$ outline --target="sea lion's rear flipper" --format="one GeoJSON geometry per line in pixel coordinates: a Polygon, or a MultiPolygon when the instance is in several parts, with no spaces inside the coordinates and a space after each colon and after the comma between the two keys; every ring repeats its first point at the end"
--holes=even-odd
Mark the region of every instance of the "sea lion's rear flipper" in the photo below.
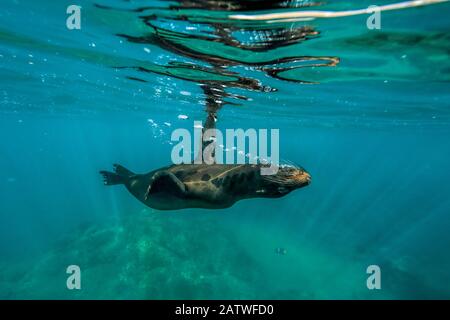
{"type": "Polygon", "coordinates": [[[135,173],[134,173],[122,166],[118,164],[113,164],[114,172],[104,171],[100,171],[100,173],[103,177],[105,185],[109,185],[124,184],[128,181],[129,178],[135,175],[135,173]]]}
{"type": "Polygon", "coordinates": [[[168,171],[159,171],[153,175],[149,184],[147,191],[145,195],[145,200],[147,200],[150,195],[154,193],[163,192],[175,195],[180,197],[184,196],[186,191],[186,187],[183,182],[182,182],[172,173],[168,171]]]}
{"type": "Polygon", "coordinates": [[[104,186],[105,185],[112,185],[121,184],[125,183],[123,177],[115,173],[107,171],[100,171],[100,173],[103,177],[104,186]]]}
{"type": "Polygon", "coordinates": [[[119,175],[123,176],[127,176],[130,177],[135,175],[136,174],[119,164],[113,164],[114,171],[119,175]]]}

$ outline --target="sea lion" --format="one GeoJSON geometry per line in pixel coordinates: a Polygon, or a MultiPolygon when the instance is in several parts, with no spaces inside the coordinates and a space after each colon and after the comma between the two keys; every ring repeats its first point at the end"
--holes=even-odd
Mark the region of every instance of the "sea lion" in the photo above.
{"type": "Polygon", "coordinates": [[[304,169],[286,165],[280,166],[278,172],[273,175],[261,175],[261,164],[246,164],[236,165],[214,164],[190,164],[172,165],[144,174],[136,174],[120,165],[114,164],[114,172],[100,171],[104,178],[104,185],[124,184],[130,193],[146,205],[152,208],[162,210],[172,210],[188,208],[200,208],[215,209],[228,208],[239,200],[251,198],[279,198],[294,190],[308,185],[312,178],[304,169]]]}

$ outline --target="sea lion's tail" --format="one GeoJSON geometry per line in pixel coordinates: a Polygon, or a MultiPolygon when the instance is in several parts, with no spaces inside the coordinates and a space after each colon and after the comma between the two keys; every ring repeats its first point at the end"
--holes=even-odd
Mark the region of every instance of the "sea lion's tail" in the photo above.
{"type": "Polygon", "coordinates": [[[114,164],[113,166],[115,172],[104,171],[100,171],[100,173],[103,177],[105,185],[109,185],[124,184],[133,176],[136,174],[134,173],[122,166],[118,164],[114,164]]]}

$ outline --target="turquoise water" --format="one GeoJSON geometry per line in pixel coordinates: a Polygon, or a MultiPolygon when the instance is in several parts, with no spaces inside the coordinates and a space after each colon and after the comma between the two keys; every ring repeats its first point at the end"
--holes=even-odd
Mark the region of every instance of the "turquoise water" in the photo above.
{"type": "Polygon", "coordinates": [[[369,30],[366,26],[367,15],[303,21],[245,21],[228,18],[230,14],[254,14],[303,10],[345,10],[367,8],[373,1],[334,1],[306,8],[311,2],[282,2],[269,6],[254,2],[224,1],[216,5],[200,1],[77,1],[81,8],[81,30],[66,29],[68,2],[3,0],[0,5],[0,198],[0,298],[7,299],[168,299],[187,298],[198,299],[393,299],[450,298],[450,188],[450,140],[450,36],[449,3],[440,4],[381,13],[381,30],[369,30]],[[121,186],[105,187],[98,172],[118,163],[142,173],[168,165],[172,148],[170,136],[176,127],[192,130],[193,120],[205,121],[207,111],[217,116],[217,128],[280,128],[280,157],[298,163],[312,175],[312,184],[279,199],[242,200],[227,210],[192,209],[162,212],[144,206],[121,186]],[[82,290],[66,289],[66,268],[70,265],[80,265],[82,290]],[[366,268],[375,264],[381,267],[381,290],[368,290],[366,268]]]}

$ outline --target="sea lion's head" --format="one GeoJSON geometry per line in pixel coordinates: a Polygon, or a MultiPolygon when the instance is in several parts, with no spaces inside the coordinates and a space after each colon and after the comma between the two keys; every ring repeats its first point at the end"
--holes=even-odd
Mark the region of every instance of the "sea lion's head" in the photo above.
{"type": "Polygon", "coordinates": [[[262,176],[265,183],[265,189],[268,194],[275,197],[284,195],[296,189],[304,187],[311,183],[311,177],[309,173],[304,169],[298,166],[292,165],[280,165],[276,174],[262,176]]]}

